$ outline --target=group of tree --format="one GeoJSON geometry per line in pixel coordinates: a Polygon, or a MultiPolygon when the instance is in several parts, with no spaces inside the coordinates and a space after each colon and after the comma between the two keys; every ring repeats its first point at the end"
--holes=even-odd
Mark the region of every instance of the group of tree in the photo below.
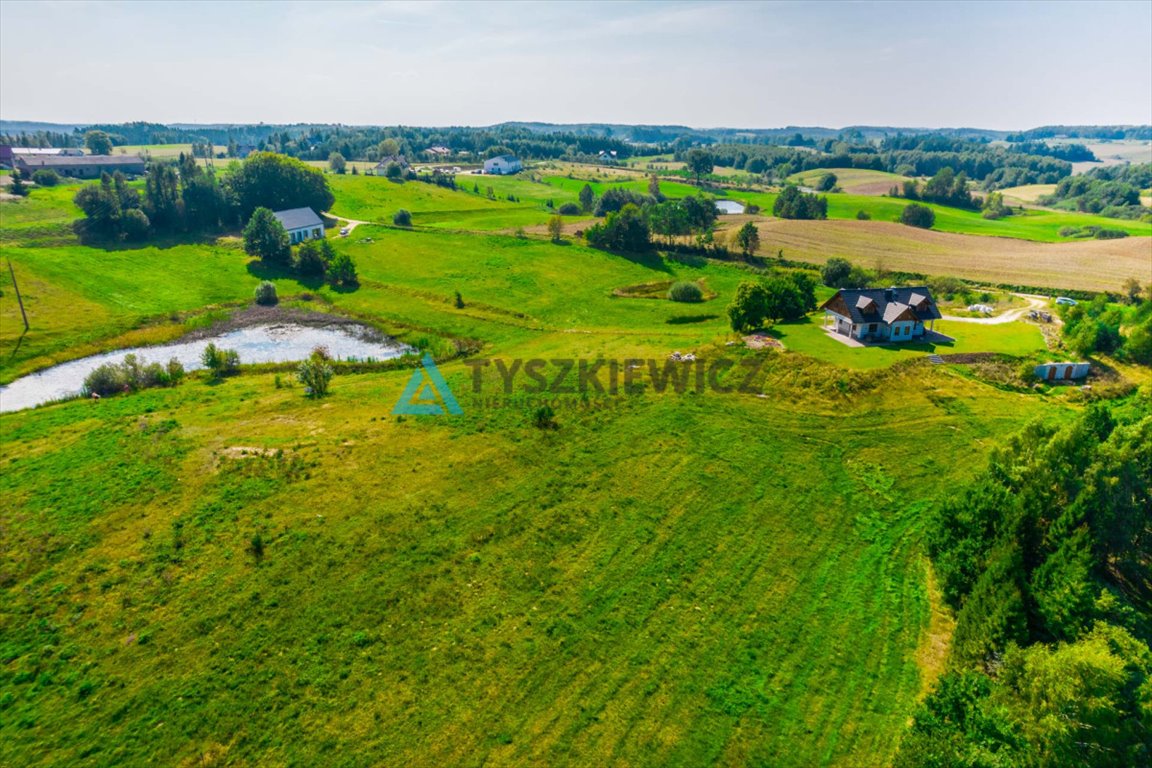
{"type": "Polygon", "coordinates": [[[104,363],[89,373],[85,378],[81,393],[87,397],[95,396],[104,397],[122,393],[131,393],[150,388],[176,386],[185,378],[185,369],[181,362],[173,356],[166,365],[158,362],[147,363],[133,354],[127,354],[121,363],[104,363]]]}
{"type": "Polygon", "coordinates": [[[743,333],[763,327],[767,323],[802,319],[807,312],[814,311],[817,305],[815,293],[816,282],[807,271],[796,270],[772,275],[757,281],[745,281],[739,284],[733,300],[726,310],[732,330],[743,333]]]}
{"type": "Polygon", "coordinates": [[[813,193],[804,193],[797,187],[789,184],[777,197],[773,206],[773,213],[776,217],[788,219],[827,219],[827,198],[813,193]]]}
{"type": "Polygon", "coordinates": [[[295,159],[266,153],[255,153],[221,179],[213,170],[203,167],[191,156],[182,154],[176,162],[151,161],[145,177],[143,195],[121,174],[103,175],[99,182],[83,186],[75,195],[74,202],[84,213],[83,234],[108,239],[144,240],[150,233],[205,232],[246,221],[258,206],[278,210],[309,206],[318,212],[327,211],[335,199],[322,173],[295,159]]]}
{"type": "Polygon", "coordinates": [[[1147,609],[1152,593],[1148,572],[1152,550],[1152,414],[1139,405],[1122,423],[1104,408],[1093,407],[1062,428],[1034,422],[994,453],[987,469],[960,493],[951,494],[937,509],[929,525],[928,548],[946,600],[957,616],[945,673],[917,711],[896,761],[896,766],[1035,766],[1039,768],[1124,768],[1149,764],[1152,748],[1149,718],[1152,713],[1152,620],[1147,609]]]}
{"type": "MultiPolygon", "coordinates": [[[[947,166],[981,183],[986,190],[1023,184],[1055,183],[1071,174],[1071,163],[1046,150],[1035,154],[1033,145],[1003,146],[991,144],[987,141],[938,133],[890,136],[877,144],[859,135],[844,134],[838,137],[812,140],[786,141],[787,146],[780,146],[781,138],[764,139],[764,143],[717,143],[706,148],[716,166],[737,168],[766,178],[785,179],[792,174],[815,169],[865,169],[891,172],[906,176],[932,176],[947,166]]],[[[686,162],[688,149],[676,151],[675,159],[686,162]]],[[[687,168],[681,175],[692,176],[687,168]]]]}
{"type": "Polygon", "coordinates": [[[1137,280],[1130,278],[1126,285],[1126,300],[1135,307],[1127,313],[1119,306],[1109,302],[1106,294],[1099,294],[1092,301],[1062,308],[1063,327],[1062,332],[1063,344],[1077,354],[1083,356],[1099,353],[1117,356],[1142,364],[1152,364],[1152,284],[1143,290],[1137,280]],[[1126,326],[1127,335],[1122,329],[1126,326]]]}
{"type": "Polygon", "coordinates": [[[984,200],[973,195],[969,188],[969,179],[965,172],[956,173],[951,167],[945,167],[935,174],[921,187],[918,181],[911,179],[892,187],[889,192],[889,197],[900,197],[911,200],[929,202],[976,211],[983,205],[984,200]]]}
{"type": "Polygon", "coordinates": [[[288,269],[302,278],[325,280],[333,285],[351,287],[359,284],[355,263],[349,254],[335,250],[330,240],[324,237],[303,241],[293,252],[287,232],[271,210],[261,207],[254,211],[243,231],[244,251],[268,264],[288,269]]]}
{"type": "Polygon", "coordinates": [[[840,257],[833,257],[827,260],[821,271],[821,279],[824,285],[835,289],[847,288],[852,289],[869,287],[872,277],[866,270],[840,257]]]}
{"type": "Polygon", "coordinates": [[[605,220],[590,227],[584,234],[589,245],[606,250],[625,252],[644,252],[651,247],[649,223],[642,209],[633,203],[627,203],[620,210],[608,213],[605,220]]]}
{"type": "Polygon", "coordinates": [[[1152,162],[1099,168],[1094,169],[1085,174],[1066,178],[1059,182],[1054,192],[1037,200],[1042,204],[1062,209],[1093,213],[1115,218],[1136,219],[1152,214],[1152,210],[1141,202],[1141,190],[1152,187],[1152,162]]]}

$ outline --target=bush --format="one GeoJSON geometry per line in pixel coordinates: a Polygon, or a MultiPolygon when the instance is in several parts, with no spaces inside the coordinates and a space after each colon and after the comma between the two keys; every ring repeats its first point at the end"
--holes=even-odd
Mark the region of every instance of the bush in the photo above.
{"type": "Polygon", "coordinates": [[[571,216],[579,215],[582,213],[580,206],[575,203],[569,202],[561,205],[557,210],[560,215],[571,216]]]}
{"type": "Polygon", "coordinates": [[[126,240],[136,242],[142,241],[146,239],[150,230],[150,222],[146,214],[141,209],[130,209],[123,212],[120,221],[121,229],[126,240]]]}
{"type": "Polygon", "coordinates": [[[927,229],[931,229],[935,222],[935,213],[930,207],[916,203],[912,203],[905,207],[901,213],[900,220],[904,225],[927,229]]]}
{"type": "Polygon", "coordinates": [[[47,187],[56,186],[60,181],[60,176],[54,170],[48,169],[41,169],[34,172],[31,177],[33,182],[40,186],[47,187]]]}
{"type": "Polygon", "coordinates": [[[1058,232],[1059,236],[1064,237],[1072,237],[1081,234],[1081,228],[1074,226],[1063,226],[1058,232]]]}
{"type": "Polygon", "coordinates": [[[166,366],[159,363],[143,364],[135,355],[129,354],[119,363],[106,363],[92,371],[85,379],[81,392],[87,396],[95,394],[103,397],[115,394],[151,388],[175,386],[183,380],[185,373],[183,366],[176,358],[170,359],[166,366]]]}
{"type": "Polygon", "coordinates": [[[533,424],[537,429],[546,430],[558,429],[559,425],[555,418],[555,410],[550,406],[546,404],[537,408],[533,414],[533,424]]]}
{"type": "Polygon", "coordinates": [[[317,398],[326,396],[329,390],[329,385],[334,372],[330,363],[331,358],[326,348],[317,346],[313,351],[308,360],[301,362],[297,372],[297,379],[304,385],[306,397],[317,398]]]}
{"type": "Polygon", "coordinates": [[[668,298],[673,301],[687,303],[694,303],[703,301],[703,292],[699,286],[693,282],[681,281],[672,285],[668,292],[668,298]]]}
{"type": "Polygon", "coordinates": [[[1101,228],[1096,231],[1093,238],[1102,240],[1109,239],[1119,239],[1129,237],[1129,232],[1122,230],[1101,228]]]}
{"type": "Polygon", "coordinates": [[[863,210],[859,210],[856,215],[856,220],[870,220],[872,217],[867,211],[863,210]]]}
{"type": "Polygon", "coordinates": [[[256,287],[254,297],[257,304],[265,306],[271,306],[278,304],[278,297],[275,284],[269,281],[263,281],[256,287]]]}
{"type": "Polygon", "coordinates": [[[355,263],[347,253],[339,253],[332,260],[328,268],[327,278],[332,285],[353,286],[358,285],[358,277],[355,263]]]}
{"type": "Polygon", "coordinates": [[[128,391],[127,379],[124,369],[120,365],[113,363],[105,363],[88,374],[84,381],[82,391],[84,395],[89,396],[93,394],[103,397],[122,392],[128,391]]]}
{"type": "Polygon", "coordinates": [[[201,360],[209,372],[211,380],[216,381],[225,376],[231,375],[237,372],[240,364],[239,356],[236,351],[217,347],[214,343],[210,342],[202,354],[201,360]]]}
{"type": "Polygon", "coordinates": [[[309,240],[300,245],[297,251],[294,265],[297,272],[302,275],[309,276],[323,276],[327,268],[332,250],[331,244],[326,241],[309,240]]]}
{"type": "Polygon", "coordinates": [[[393,223],[395,226],[410,227],[412,224],[412,218],[411,214],[408,210],[401,208],[393,215],[393,223]]]}

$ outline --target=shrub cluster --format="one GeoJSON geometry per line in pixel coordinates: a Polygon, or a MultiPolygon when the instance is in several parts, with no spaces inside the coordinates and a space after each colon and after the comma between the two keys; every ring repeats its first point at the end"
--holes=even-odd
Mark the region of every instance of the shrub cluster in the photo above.
{"type": "Polygon", "coordinates": [[[85,396],[98,395],[102,397],[120,393],[133,392],[150,388],[175,386],[183,380],[185,373],[183,365],[174,357],[165,366],[157,362],[145,363],[132,354],[128,354],[121,363],[105,363],[89,373],[84,382],[82,392],[85,396]]]}

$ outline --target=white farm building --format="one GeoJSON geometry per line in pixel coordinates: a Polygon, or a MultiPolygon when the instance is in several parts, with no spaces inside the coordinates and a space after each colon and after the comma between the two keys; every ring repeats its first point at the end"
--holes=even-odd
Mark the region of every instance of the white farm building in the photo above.
{"type": "Polygon", "coordinates": [[[294,245],[309,239],[324,237],[324,225],[320,217],[309,207],[300,208],[274,212],[273,214],[287,232],[291,244],[294,245]]]}
{"type": "Polygon", "coordinates": [[[502,155],[488,159],[484,163],[484,174],[503,175],[514,174],[518,172],[522,169],[522,163],[517,157],[509,155],[502,155]]]}

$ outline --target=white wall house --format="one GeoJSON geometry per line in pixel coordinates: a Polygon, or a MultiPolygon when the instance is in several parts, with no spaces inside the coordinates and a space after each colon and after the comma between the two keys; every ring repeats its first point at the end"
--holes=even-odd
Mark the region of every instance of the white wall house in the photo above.
{"type": "Polygon", "coordinates": [[[288,233],[290,243],[294,245],[309,239],[316,239],[324,237],[324,225],[320,217],[309,207],[300,208],[274,212],[273,214],[288,233]]]}
{"type": "Polygon", "coordinates": [[[860,341],[903,342],[921,338],[934,329],[934,321],[942,316],[926,286],[882,289],[842,289],[821,307],[825,313],[825,329],[860,341]]]}
{"type": "Polygon", "coordinates": [[[521,161],[516,157],[509,155],[501,155],[484,161],[484,174],[503,175],[518,173],[522,168],[521,161]]]}

